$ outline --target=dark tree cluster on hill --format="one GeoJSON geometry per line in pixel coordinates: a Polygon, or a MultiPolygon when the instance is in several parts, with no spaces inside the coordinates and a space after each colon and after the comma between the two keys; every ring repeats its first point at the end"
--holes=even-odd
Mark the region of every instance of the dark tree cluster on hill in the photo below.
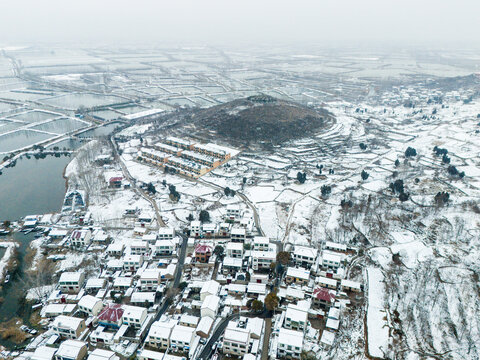
{"type": "Polygon", "coordinates": [[[395,162],[395,167],[397,167],[401,164],[400,163],[399,159],[396,159],[395,162]]]}
{"type": "Polygon", "coordinates": [[[227,196],[229,196],[234,197],[236,194],[235,190],[233,190],[228,187],[227,186],[224,190],[224,194],[227,196]]]}
{"type": "Polygon", "coordinates": [[[405,157],[413,157],[417,155],[416,149],[411,147],[408,147],[405,152],[405,157]]]}
{"type": "Polygon", "coordinates": [[[150,182],[147,186],[147,191],[150,193],[154,194],[156,193],[156,189],[154,185],[152,185],[154,184],[150,182]]]}
{"type": "Polygon", "coordinates": [[[438,206],[442,206],[449,202],[449,193],[447,192],[439,192],[435,195],[434,200],[436,205],[438,206]]]}
{"type": "Polygon", "coordinates": [[[451,160],[450,157],[448,157],[445,153],[442,157],[442,163],[447,164],[449,164],[451,160]]]}
{"type": "Polygon", "coordinates": [[[399,194],[398,199],[403,202],[408,200],[409,198],[409,194],[405,193],[404,185],[403,180],[399,179],[398,179],[394,182],[390,183],[389,187],[392,191],[393,193],[397,193],[399,194]]]}
{"type": "Polygon", "coordinates": [[[446,155],[448,154],[448,150],[445,148],[440,148],[437,146],[436,145],[433,149],[433,150],[435,153],[435,155],[446,155]]]}
{"type": "Polygon", "coordinates": [[[202,223],[209,222],[210,220],[210,216],[208,211],[206,210],[201,210],[200,214],[199,215],[199,219],[202,223]]]}
{"type": "Polygon", "coordinates": [[[189,221],[190,222],[194,220],[194,216],[191,214],[189,214],[187,218],[186,217],[187,221],[189,221]]]}
{"type": "Polygon", "coordinates": [[[334,174],[334,169],[329,169],[329,174],[334,174]]]}
{"type": "Polygon", "coordinates": [[[369,176],[369,173],[364,170],[362,170],[361,176],[362,180],[367,180],[369,176]]]}
{"type": "Polygon", "coordinates": [[[465,175],[465,171],[459,172],[455,166],[451,165],[450,165],[447,170],[448,173],[453,176],[458,176],[459,178],[463,178],[465,175]]]}
{"type": "Polygon", "coordinates": [[[169,195],[171,200],[174,201],[178,201],[180,199],[180,195],[176,190],[176,189],[175,185],[171,184],[169,186],[169,195]]]}
{"type": "Polygon", "coordinates": [[[363,144],[365,143],[360,143],[359,145],[361,149],[362,150],[366,150],[367,149],[367,145],[363,144]]]}
{"type": "Polygon", "coordinates": [[[326,196],[330,194],[331,192],[331,186],[327,185],[323,185],[321,188],[321,192],[323,196],[326,196]]]}
{"type": "Polygon", "coordinates": [[[342,199],[340,204],[341,208],[345,210],[352,207],[353,205],[353,204],[352,200],[348,200],[342,199]]]}
{"type": "Polygon", "coordinates": [[[306,174],[305,172],[301,173],[303,172],[298,172],[297,175],[297,179],[301,184],[305,183],[306,179],[306,174]]]}

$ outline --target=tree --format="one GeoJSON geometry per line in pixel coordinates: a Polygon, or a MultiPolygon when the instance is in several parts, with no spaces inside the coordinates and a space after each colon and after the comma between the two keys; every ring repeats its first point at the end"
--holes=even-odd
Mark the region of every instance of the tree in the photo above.
{"type": "Polygon", "coordinates": [[[364,170],[362,170],[361,176],[362,180],[367,180],[369,176],[369,173],[364,170]]]}
{"type": "Polygon", "coordinates": [[[396,159],[395,163],[395,167],[397,167],[401,164],[400,163],[399,159],[396,159]]]}
{"type": "Polygon", "coordinates": [[[251,307],[252,311],[257,312],[259,312],[263,310],[264,304],[259,300],[253,300],[252,304],[251,302],[251,307]]]}
{"type": "Polygon", "coordinates": [[[279,302],[279,299],[277,295],[277,291],[276,289],[266,295],[265,300],[265,305],[266,309],[270,311],[274,311],[278,306],[279,302]]]}
{"type": "Polygon", "coordinates": [[[403,193],[404,191],[404,185],[403,180],[399,179],[398,179],[394,182],[392,184],[391,182],[389,186],[392,191],[392,192],[397,193],[403,193]]]}
{"type": "Polygon", "coordinates": [[[438,207],[441,207],[445,205],[449,200],[449,193],[447,192],[439,192],[435,195],[434,199],[435,203],[438,207]]]}
{"type": "Polygon", "coordinates": [[[210,216],[208,211],[206,210],[201,210],[201,211],[199,215],[199,219],[202,223],[211,221],[210,220],[210,216]]]}
{"type": "Polygon", "coordinates": [[[180,283],[178,287],[180,290],[181,291],[183,291],[188,285],[188,283],[184,281],[180,283]]]}
{"type": "Polygon", "coordinates": [[[449,164],[451,160],[450,157],[448,157],[445,153],[442,157],[442,163],[447,164],[449,164]]]}
{"type": "Polygon", "coordinates": [[[153,183],[150,182],[147,186],[147,191],[150,193],[155,194],[156,192],[155,185],[154,187],[153,183]]]}
{"type": "Polygon", "coordinates": [[[298,172],[297,175],[297,179],[301,184],[305,183],[306,179],[306,174],[305,172],[301,173],[303,172],[298,172]]]}
{"type": "Polygon", "coordinates": [[[331,186],[327,185],[323,185],[321,188],[321,192],[322,196],[326,196],[330,194],[331,192],[331,186]]]}
{"type": "Polygon", "coordinates": [[[405,152],[405,157],[413,157],[417,155],[416,149],[411,147],[408,147],[405,152]]]}
{"type": "Polygon", "coordinates": [[[226,197],[230,196],[230,193],[231,191],[229,187],[225,187],[224,192],[225,196],[228,196],[226,197]]]}
{"type": "Polygon", "coordinates": [[[367,148],[367,144],[366,146],[363,142],[359,144],[359,145],[361,149],[362,150],[366,150],[367,148]]]}
{"type": "Polygon", "coordinates": [[[214,249],[213,254],[214,254],[218,257],[216,258],[223,258],[224,254],[224,249],[221,245],[217,245],[214,249]]]}
{"type": "Polygon", "coordinates": [[[282,251],[278,253],[276,257],[277,262],[278,262],[284,266],[288,264],[290,260],[290,253],[285,251],[282,251]]]}
{"type": "Polygon", "coordinates": [[[191,214],[189,214],[187,218],[186,217],[187,221],[189,221],[190,222],[194,220],[194,216],[191,214]]]}
{"type": "Polygon", "coordinates": [[[247,180],[246,176],[245,178],[244,176],[242,181],[244,185],[245,183],[246,185],[247,180]]]}
{"type": "Polygon", "coordinates": [[[399,194],[399,200],[402,202],[407,201],[409,199],[409,195],[404,192],[403,192],[399,194]]]}

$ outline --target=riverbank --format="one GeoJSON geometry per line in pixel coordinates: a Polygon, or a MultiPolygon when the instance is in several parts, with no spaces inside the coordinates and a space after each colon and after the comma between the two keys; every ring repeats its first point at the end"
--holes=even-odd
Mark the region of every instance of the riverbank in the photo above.
{"type": "Polygon", "coordinates": [[[14,268],[16,249],[19,245],[18,243],[9,241],[0,242],[0,248],[4,248],[5,252],[0,260],[0,284],[4,285],[3,284],[6,276],[9,271],[11,272],[14,268]]]}

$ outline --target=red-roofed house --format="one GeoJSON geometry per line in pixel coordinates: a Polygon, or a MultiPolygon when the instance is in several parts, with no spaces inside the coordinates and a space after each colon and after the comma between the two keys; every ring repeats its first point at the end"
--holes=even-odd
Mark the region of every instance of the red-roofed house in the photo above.
{"type": "Polygon", "coordinates": [[[197,262],[206,263],[208,262],[211,256],[213,251],[213,247],[211,245],[205,244],[198,244],[195,248],[195,258],[197,262]]]}
{"type": "Polygon", "coordinates": [[[313,306],[319,307],[324,309],[328,308],[334,304],[336,295],[336,292],[333,290],[321,287],[314,289],[312,302],[313,306]]]}
{"type": "Polygon", "coordinates": [[[111,177],[109,180],[109,187],[112,188],[119,188],[121,187],[123,178],[121,177],[111,177]]]}
{"type": "Polygon", "coordinates": [[[108,327],[119,328],[122,323],[122,318],[124,310],[121,304],[108,304],[100,313],[98,316],[99,324],[108,327]]]}

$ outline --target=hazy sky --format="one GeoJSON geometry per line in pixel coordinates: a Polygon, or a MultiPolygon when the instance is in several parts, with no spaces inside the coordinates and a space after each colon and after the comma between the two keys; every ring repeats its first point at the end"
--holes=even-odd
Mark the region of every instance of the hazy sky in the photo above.
{"type": "Polygon", "coordinates": [[[442,42],[453,44],[478,46],[480,42],[480,0],[294,0],[290,1],[276,0],[174,0],[168,1],[152,0],[0,0],[0,44],[11,45],[39,42],[61,42],[101,44],[111,43],[116,45],[138,43],[164,44],[171,43],[216,45],[220,44],[297,43],[331,44],[349,42],[407,44],[438,44],[442,42]]]}

